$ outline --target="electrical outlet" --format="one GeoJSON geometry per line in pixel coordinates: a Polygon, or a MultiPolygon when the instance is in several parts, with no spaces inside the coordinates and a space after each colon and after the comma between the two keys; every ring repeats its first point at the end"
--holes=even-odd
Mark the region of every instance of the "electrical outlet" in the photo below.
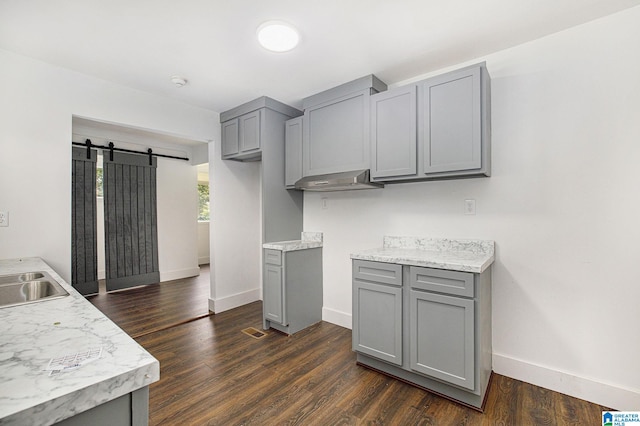
{"type": "Polygon", "coordinates": [[[475,215],[476,213],[476,203],[475,199],[466,199],[464,202],[464,214],[467,215],[475,215]]]}
{"type": "Polygon", "coordinates": [[[9,225],[9,212],[7,211],[0,211],[0,227],[8,227],[9,225]]]}

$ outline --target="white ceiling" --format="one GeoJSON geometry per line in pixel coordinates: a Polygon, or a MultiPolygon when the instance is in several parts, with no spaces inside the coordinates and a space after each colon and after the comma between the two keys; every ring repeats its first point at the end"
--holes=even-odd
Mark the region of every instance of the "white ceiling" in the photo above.
{"type": "Polygon", "coordinates": [[[371,73],[390,84],[421,74],[470,60],[640,4],[638,0],[299,0],[0,0],[0,48],[148,92],[177,99],[187,103],[220,112],[265,94],[298,108],[304,97],[371,73]],[[288,53],[269,53],[257,44],[255,30],[262,22],[274,19],[287,21],[298,27],[302,38],[299,47],[288,53]],[[169,80],[174,73],[185,77],[189,83],[182,88],[175,87],[169,80]]]}

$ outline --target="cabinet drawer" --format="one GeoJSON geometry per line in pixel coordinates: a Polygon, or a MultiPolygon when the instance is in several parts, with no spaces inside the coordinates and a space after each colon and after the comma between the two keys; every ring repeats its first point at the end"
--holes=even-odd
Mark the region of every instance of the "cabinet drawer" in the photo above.
{"type": "Polygon", "coordinates": [[[417,267],[412,266],[409,272],[411,288],[443,293],[457,296],[474,297],[474,273],[417,267]]]}
{"type": "Polygon", "coordinates": [[[399,286],[402,286],[402,265],[389,263],[358,260],[353,260],[353,278],[363,280],[399,286]]]}
{"type": "Polygon", "coordinates": [[[275,265],[280,266],[282,265],[282,252],[279,250],[269,249],[265,249],[264,258],[264,262],[267,264],[275,265]]]}

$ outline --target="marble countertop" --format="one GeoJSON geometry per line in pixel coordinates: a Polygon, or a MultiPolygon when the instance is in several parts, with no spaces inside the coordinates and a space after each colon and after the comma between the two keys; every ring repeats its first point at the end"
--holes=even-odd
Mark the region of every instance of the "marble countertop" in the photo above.
{"type": "Polygon", "coordinates": [[[159,380],[159,362],[143,348],[90,303],[43,261],[37,257],[24,259],[0,260],[0,275],[37,271],[46,271],[69,292],[69,296],[57,299],[10,307],[0,308],[0,425],[49,425],[146,386],[159,380]],[[44,371],[52,357],[86,351],[95,348],[102,348],[102,357],[76,369],[50,376],[48,371],[44,371]]]}
{"type": "Polygon", "coordinates": [[[322,247],[323,245],[323,237],[321,232],[302,232],[300,240],[296,240],[275,242],[264,243],[262,248],[278,250],[285,252],[301,250],[322,247]]]}
{"type": "Polygon", "coordinates": [[[487,240],[473,240],[430,238],[408,237],[384,236],[383,247],[355,252],[351,254],[351,259],[365,260],[458,271],[480,273],[486,270],[495,261],[494,242],[487,240]]]}

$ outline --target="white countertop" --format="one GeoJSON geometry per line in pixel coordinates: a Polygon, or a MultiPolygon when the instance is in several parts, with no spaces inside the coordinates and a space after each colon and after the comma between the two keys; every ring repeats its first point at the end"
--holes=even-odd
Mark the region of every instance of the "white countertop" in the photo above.
{"type": "Polygon", "coordinates": [[[300,240],[295,240],[275,242],[264,243],[262,248],[279,250],[284,252],[302,250],[321,247],[323,246],[323,240],[322,233],[318,232],[302,232],[300,240]]]}
{"type": "Polygon", "coordinates": [[[487,240],[473,240],[430,238],[408,237],[384,236],[383,247],[359,251],[351,254],[351,259],[365,260],[450,270],[479,273],[484,271],[495,261],[494,242],[487,240]]]}
{"type": "Polygon", "coordinates": [[[0,275],[37,271],[46,271],[61,284],[70,295],[63,298],[10,307],[0,308],[0,425],[49,425],[146,386],[159,380],[159,362],[143,348],[97,309],[39,258],[26,258],[0,261],[0,275]],[[48,371],[43,371],[53,357],[102,347],[102,357],[77,369],[50,376],[48,371]]]}

